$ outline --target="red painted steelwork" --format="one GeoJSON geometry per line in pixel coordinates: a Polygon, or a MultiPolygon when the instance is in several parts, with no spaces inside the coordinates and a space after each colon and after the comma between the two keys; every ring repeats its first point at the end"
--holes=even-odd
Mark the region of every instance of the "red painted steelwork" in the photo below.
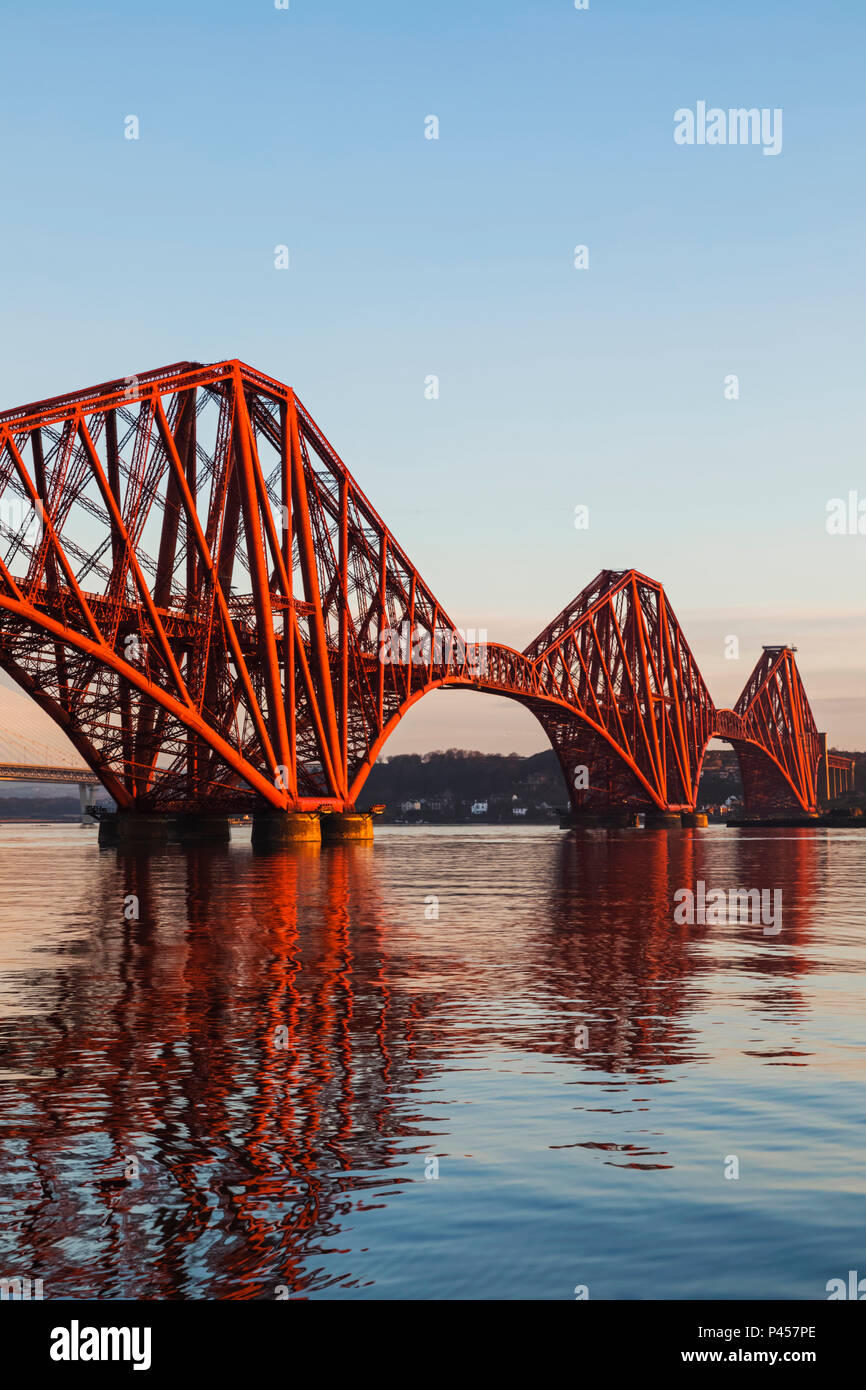
{"type": "Polygon", "coordinates": [[[351,808],[387,737],[408,708],[434,687],[466,687],[509,696],[530,708],[548,733],[566,775],[574,807],[692,809],[707,741],[715,735],[732,741],[739,753],[751,808],[817,807],[820,742],[790,648],[765,651],[734,711],[716,710],[660,584],[632,571],[603,571],[522,654],[504,646],[466,643],[292,390],[233,359],[209,366],[188,362],[0,413],[0,665],[56,720],[122,809],[148,811],[351,808]]]}

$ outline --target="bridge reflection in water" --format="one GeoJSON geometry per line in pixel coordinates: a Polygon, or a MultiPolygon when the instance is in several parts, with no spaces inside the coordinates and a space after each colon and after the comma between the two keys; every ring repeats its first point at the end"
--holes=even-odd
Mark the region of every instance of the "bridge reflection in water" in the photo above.
{"type": "MultiPolygon", "coordinates": [[[[554,1149],[584,1150],[586,1163],[676,1170],[680,1140],[664,1091],[693,1086],[695,1068],[725,1068],[728,1051],[747,1058],[746,1038],[780,1018],[791,1038],[810,1013],[808,974],[815,947],[813,913],[826,876],[830,839],[796,829],[751,838],[734,832],[611,834],[386,833],[376,845],[299,846],[295,854],[255,855],[243,844],[222,855],[203,849],[149,856],[103,854],[78,844],[33,867],[18,926],[25,941],[1,991],[0,1161],[7,1178],[2,1225],[3,1264],[45,1279],[48,1296],[261,1298],[388,1286],[386,1271],[366,1253],[378,1231],[421,1209],[400,1206],[425,1180],[425,1158],[482,1167],[484,1201],[498,1203],[496,1165],[484,1149],[519,1146],[530,1131],[537,1149],[528,1180],[543,1189],[554,1149]],[[710,887],[774,883],[784,888],[784,930],[777,940],[753,926],[685,927],[672,925],[673,892],[700,879],[710,887]],[[464,1154],[466,1107],[482,1101],[480,1072],[518,1088],[534,1068],[547,1066],[566,1108],[540,1101],[534,1117],[501,1095],[464,1154]],[[623,1142],[620,1113],[657,1138],[623,1142]],[[576,1026],[588,1026],[589,1046],[575,1049],[576,1026]],[[729,1022],[709,1027],[720,1001],[729,1022]],[[123,918],[137,900],[139,920],[123,918]]],[[[587,1202],[609,1166],[572,1173],[569,1203],[587,1202]]],[[[11,891],[21,861],[9,852],[0,858],[0,888],[11,891]]],[[[440,1182],[436,1222],[447,1222],[449,1189],[440,1182]]],[[[498,1220],[509,1231],[508,1183],[498,1220]]],[[[792,1066],[808,1048],[783,1049],[792,1066]]]]}

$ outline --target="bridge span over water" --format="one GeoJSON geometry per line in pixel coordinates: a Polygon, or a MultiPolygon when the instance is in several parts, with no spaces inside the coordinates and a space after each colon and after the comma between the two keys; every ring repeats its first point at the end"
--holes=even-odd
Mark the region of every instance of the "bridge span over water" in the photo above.
{"type": "Polygon", "coordinates": [[[207,366],[188,361],[0,413],[0,665],[57,723],[124,813],[137,816],[351,812],[388,735],[415,701],[436,688],[466,688],[516,699],[538,719],[560,759],[574,812],[694,810],[704,753],[713,737],[731,742],[739,757],[747,809],[758,815],[816,811],[822,795],[848,781],[851,765],[826,751],[826,738],[817,729],[791,646],[765,647],[733,709],[716,708],[661,584],[633,570],[603,570],[523,651],[465,640],[292,389],[234,359],[207,366]]]}

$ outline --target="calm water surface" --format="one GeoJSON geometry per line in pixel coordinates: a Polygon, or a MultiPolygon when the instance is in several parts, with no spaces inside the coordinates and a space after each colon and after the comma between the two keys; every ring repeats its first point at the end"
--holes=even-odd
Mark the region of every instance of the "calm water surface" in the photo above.
{"type": "Polygon", "coordinates": [[[255,855],[241,830],[228,850],[170,850],[146,856],[99,849],[92,829],[0,826],[0,1276],[43,1278],[46,1297],[272,1299],[276,1297],[571,1298],[580,1284],[595,1298],[826,1298],[826,1280],[866,1269],[864,1034],[866,835],[836,830],[727,830],[564,833],[545,829],[379,828],[376,843],[255,855]],[[673,893],[702,879],[710,887],[781,887],[783,931],[766,937],[760,925],[674,926],[673,893]]]}

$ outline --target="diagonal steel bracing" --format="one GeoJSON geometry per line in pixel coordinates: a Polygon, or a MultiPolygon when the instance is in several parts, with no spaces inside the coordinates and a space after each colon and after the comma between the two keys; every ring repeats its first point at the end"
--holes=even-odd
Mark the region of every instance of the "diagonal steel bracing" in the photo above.
{"type": "Polygon", "coordinates": [[[740,754],[748,798],[757,809],[817,806],[820,741],[790,647],[765,650],[733,712],[716,709],[661,585],[634,571],[604,571],[521,653],[497,644],[479,649],[466,642],[292,390],[235,359],[208,366],[187,362],[0,413],[0,664],[57,721],[123,809],[146,811],[346,808],[353,805],[389,733],[410,707],[432,688],[465,687],[504,695],[525,704],[540,719],[561,762],[574,806],[694,807],[706,744],[714,736],[730,739],[740,754]]]}

